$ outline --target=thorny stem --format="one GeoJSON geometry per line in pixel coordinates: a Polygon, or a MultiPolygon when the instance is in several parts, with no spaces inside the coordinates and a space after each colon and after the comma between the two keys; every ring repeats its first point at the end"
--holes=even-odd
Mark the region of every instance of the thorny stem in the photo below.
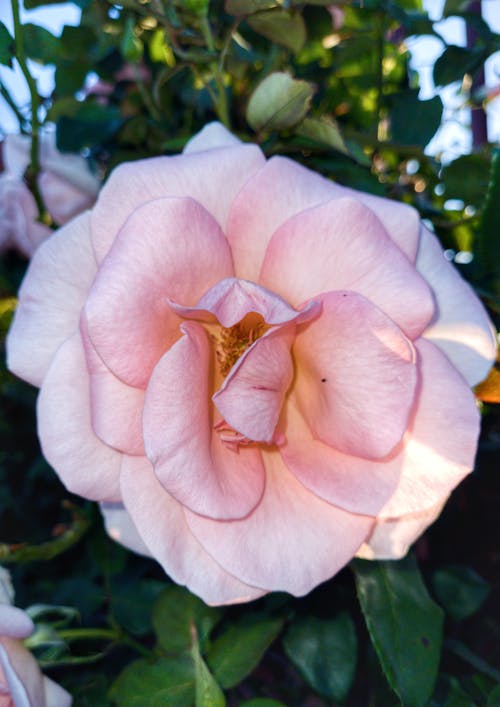
{"type": "Polygon", "coordinates": [[[39,137],[40,125],[38,114],[40,102],[36,83],[30,72],[28,67],[23,43],[22,30],[22,26],[20,21],[19,0],[11,0],[13,17],[15,45],[16,51],[16,58],[28,85],[31,102],[31,146],[30,163],[25,178],[29,187],[32,192],[36,202],[40,221],[46,222],[47,218],[47,212],[41,195],[38,186],[38,177],[41,170],[40,161],[39,137]]]}

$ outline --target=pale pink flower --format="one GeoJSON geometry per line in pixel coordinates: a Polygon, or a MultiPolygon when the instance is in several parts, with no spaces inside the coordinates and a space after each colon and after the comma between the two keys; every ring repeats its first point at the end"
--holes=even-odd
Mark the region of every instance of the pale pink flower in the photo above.
{"type": "MultiPolygon", "coordinates": [[[[52,233],[52,229],[38,221],[38,211],[34,197],[22,179],[29,164],[31,139],[27,136],[11,134],[7,136],[2,144],[4,172],[0,173],[0,250],[14,247],[29,258],[40,242],[44,240],[52,233]]],[[[55,132],[42,132],[41,137],[41,151],[40,155],[41,171],[38,184],[45,205],[54,222],[59,225],[63,225],[87,208],[93,205],[99,189],[99,182],[92,174],[85,159],[79,155],[59,153],[55,145],[55,132]]]]}
{"type": "Polygon", "coordinates": [[[0,707],[70,707],[72,701],[71,697],[64,689],[42,674],[36,661],[32,655],[24,646],[21,639],[27,638],[34,631],[34,626],[28,615],[20,609],[9,605],[11,597],[5,587],[4,569],[0,568],[2,575],[0,583],[0,707]]]}
{"type": "Polygon", "coordinates": [[[118,166],[104,187],[94,208],[53,235],[35,254],[20,292],[19,305],[7,343],[9,368],[41,389],[38,405],[39,434],[45,455],[70,491],[101,502],[110,535],[127,546],[156,558],[171,577],[211,603],[244,602],[274,589],[302,595],[340,570],[353,556],[399,558],[439,512],[450,492],[473,467],[480,418],[470,387],[485,377],[495,356],[495,335],[481,303],[443,255],[436,237],[420,224],[416,211],[408,206],[341,187],[288,159],[277,156],[267,161],[257,146],[241,143],[218,124],[210,124],[189,142],[183,155],[145,160],[118,166]]]}

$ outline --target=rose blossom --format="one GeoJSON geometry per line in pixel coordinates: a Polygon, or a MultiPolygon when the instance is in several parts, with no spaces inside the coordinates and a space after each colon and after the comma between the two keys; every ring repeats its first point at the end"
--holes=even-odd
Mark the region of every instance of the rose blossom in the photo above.
{"type": "Polygon", "coordinates": [[[112,173],[92,211],[78,217],[44,243],[30,264],[8,340],[8,360],[11,370],[41,388],[38,405],[38,429],[44,454],[71,491],[101,502],[109,533],[125,545],[156,558],[171,577],[211,603],[245,601],[274,589],[301,595],[336,573],[354,556],[397,559],[436,517],[450,493],[473,466],[480,419],[470,387],[486,376],[495,354],[495,335],[481,303],[444,257],[436,238],[421,223],[411,207],[339,186],[288,159],[276,156],[267,162],[257,146],[241,143],[218,124],[210,124],[189,142],[183,154],[123,164],[112,173]]]}
{"type": "MultiPolygon", "coordinates": [[[[23,180],[24,174],[29,164],[31,139],[27,136],[11,134],[7,136],[2,144],[2,149],[5,171],[0,174],[0,251],[13,246],[29,258],[39,243],[52,233],[52,229],[38,221],[38,210],[34,197],[23,180]]],[[[41,171],[38,182],[40,192],[47,210],[55,223],[61,225],[66,223],[79,213],[93,205],[99,188],[99,182],[91,173],[85,159],[77,154],[61,154],[55,147],[55,133],[43,132],[40,137],[41,142],[40,157],[41,171]]]]}
{"type": "Polygon", "coordinates": [[[0,707],[70,707],[72,701],[71,697],[64,689],[42,674],[33,656],[23,645],[21,639],[28,637],[34,630],[33,622],[25,612],[10,605],[12,598],[12,588],[8,574],[4,569],[0,569],[0,707]]]}

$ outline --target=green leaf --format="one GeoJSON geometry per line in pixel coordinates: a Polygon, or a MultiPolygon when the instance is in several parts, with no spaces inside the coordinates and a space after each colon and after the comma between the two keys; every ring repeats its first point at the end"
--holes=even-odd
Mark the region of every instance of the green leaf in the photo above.
{"type": "Polygon", "coordinates": [[[458,158],[444,167],[441,176],[442,180],[445,185],[445,197],[448,199],[460,199],[464,201],[465,205],[473,205],[478,208],[483,205],[488,188],[490,167],[489,160],[484,154],[475,154],[465,155],[458,158]],[[467,174],[467,178],[463,177],[467,174]]]}
{"type": "Polygon", "coordinates": [[[443,10],[443,18],[448,17],[454,15],[459,15],[467,10],[472,3],[472,0],[446,0],[443,10]]]}
{"type": "Polygon", "coordinates": [[[348,155],[348,150],[337,123],[326,118],[305,118],[296,128],[295,132],[298,136],[306,138],[314,141],[348,155]]]}
{"type": "Polygon", "coordinates": [[[453,619],[458,621],[470,616],[478,610],[490,592],[490,586],[475,572],[466,566],[450,566],[445,568],[438,569],[434,574],[432,579],[433,589],[438,600],[445,610],[453,619]]]}
{"type": "Polygon", "coordinates": [[[233,624],[215,640],[207,654],[207,662],[220,684],[226,689],[235,686],[254,670],[269,646],[279,634],[283,626],[283,619],[249,614],[233,624]]]}
{"type": "Polygon", "coordinates": [[[248,122],[255,131],[264,130],[268,131],[279,130],[289,128],[303,120],[308,110],[314,91],[313,85],[307,82],[293,79],[288,73],[276,72],[267,77],[256,87],[249,100],[246,115],[248,122]]]}
{"type": "Polygon", "coordinates": [[[135,34],[135,24],[133,18],[129,16],[126,21],[124,31],[122,37],[120,48],[123,55],[126,60],[132,63],[137,63],[142,59],[144,48],[142,40],[135,34]]]}
{"type": "Polygon", "coordinates": [[[287,655],[298,668],[309,685],[320,694],[334,700],[342,701],[346,698],[355,675],[357,656],[357,638],[353,621],[347,613],[342,613],[333,620],[322,620],[310,617],[297,620],[291,626],[284,640],[284,648],[287,655]]]}
{"type": "Polygon", "coordinates": [[[500,292],[500,214],[498,208],[500,201],[500,148],[495,148],[492,154],[490,176],[488,187],[477,230],[476,241],[476,251],[479,262],[485,275],[494,279],[494,288],[496,292],[500,292]]]}
{"type": "Polygon", "coordinates": [[[431,599],[422,580],[416,561],[411,555],[400,561],[373,562],[357,560],[352,563],[356,578],[357,593],[371,639],[389,683],[406,707],[423,707],[432,694],[437,674],[441,651],[443,612],[431,599]]]}
{"type": "Polygon", "coordinates": [[[163,657],[153,663],[143,659],[135,661],[124,669],[110,689],[109,696],[119,707],[161,707],[191,707],[193,702],[195,689],[193,664],[190,657],[180,658],[167,658],[163,657]]]}
{"type": "Polygon", "coordinates": [[[306,38],[306,29],[304,21],[301,15],[297,12],[292,12],[279,8],[251,14],[247,21],[254,31],[268,39],[291,50],[292,52],[297,53],[301,50],[304,45],[306,38]]]}
{"type": "Polygon", "coordinates": [[[82,88],[86,77],[91,67],[84,59],[78,63],[65,61],[58,64],[55,75],[56,92],[59,97],[66,97],[73,96],[76,92],[82,88]]]}
{"type": "Polygon", "coordinates": [[[255,698],[241,703],[240,707],[287,707],[281,702],[277,701],[273,699],[263,698],[255,698]]]}
{"type": "Polygon", "coordinates": [[[28,57],[42,64],[56,63],[59,53],[59,40],[45,28],[34,24],[29,23],[22,26],[22,38],[25,51],[28,57]]]}
{"type": "Polygon", "coordinates": [[[165,583],[154,580],[124,581],[122,577],[111,581],[111,607],[114,617],[118,623],[128,631],[136,635],[144,635],[151,632],[151,607],[163,588],[165,583]]]}
{"type": "Polygon", "coordinates": [[[195,707],[226,707],[226,702],[225,697],[220,687],[211,673],[200,654],[198,640],[193,645],[191,653],[193,658],[195,669],[195,707]]]}
{"type": "Polygon", "coordinates": [[[178,653],[190,649],[193,641],[192,628],[196,629],[197,636],[202,646],[212,629],[220,619],[220,612],[212,607],[208,607],[204,602],[183,588],[175,585],[171,585],[164,589],[154,604],[152,620],[154,630],[157,636],[161,648],[167,652],[178,653]]]}
{"type": "Polygon", "coordinates": [[[455,81],[462,80],[465,73],[473,73],[480,65],[486,57],[484,50],[478,47],[477,48],[469,49],[453,45],[449,45],[435,62],[433,70],[433,78],[436,86],[443,86],[455,81]]]}
{"type": "Polygon", "coordinates": [[[74,116],[62,116],[57,122],[57,147],[62,151],[76,152],[85,147],[90,147],[96,144],[102,144],[114,136],[120,127],[122,122],[118,108],[89,103],[84,103],[74,116]]]}
{"type": "Polygon", "coordinates": [[[443,105],[440,97],[436,96],[428,100],[419,100],[417,90],[408,90],[389,96],[391,133],[392,141],[399,144],[425,147],[430,141],[440,126],[443,109],[443,105]]]}
{"type": "Polygon", "coordinates": [[[5,25],[0,21],[0,64],[10,67],[12,66],[12,58],[15,52],[15,43],[13,38],[5,25]]]}
{"type": "Polygon", "coordinates": [[[243,16],[252,14],[256,12],[271,9],[277,6],[278,4],[277,0],[226,0],[225,5],[225,11],[229,14],[236,16],[243,16]]]}

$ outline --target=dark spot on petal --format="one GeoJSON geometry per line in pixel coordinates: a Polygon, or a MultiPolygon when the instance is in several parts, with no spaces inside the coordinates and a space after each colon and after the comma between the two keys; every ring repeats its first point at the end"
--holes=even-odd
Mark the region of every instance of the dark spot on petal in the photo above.
{"type": "Polygon", "coordinates": [[[321,382],[326,382],[327,380],[327,378],[323,378],[322,377],[321,382]]]}

